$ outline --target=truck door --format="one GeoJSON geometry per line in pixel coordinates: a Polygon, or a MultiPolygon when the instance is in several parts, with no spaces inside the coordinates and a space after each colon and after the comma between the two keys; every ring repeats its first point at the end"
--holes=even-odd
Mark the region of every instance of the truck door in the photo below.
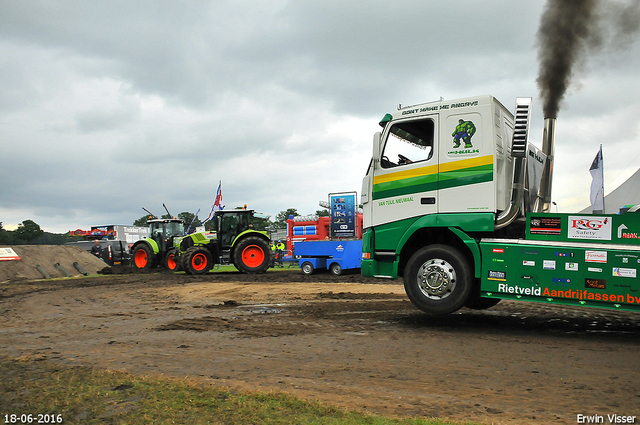
{"type": "Polygon", "coordinates": [[[368,201],[372,204],[370,208],[373,226],[437,212],[438,206],[438,168],[435,138],[437,134],[437,115],[429,115],[395,121],[387,124],[383,133],[381,154],[379,163],[374,164],[372,186],[368,201]]]}
{"type": "Polygon", "coordinates": [[[441,114],[441,131],[439,155],[439,213],[478,213],[494,211],[495,199],[495,189],[493,181],[493,147],[490,137],[486,137],[496,125],[491,120],[492,114],[490,109],[486,105],[482,111],[478,108],[468,111],[446,115],[441,114]]]}

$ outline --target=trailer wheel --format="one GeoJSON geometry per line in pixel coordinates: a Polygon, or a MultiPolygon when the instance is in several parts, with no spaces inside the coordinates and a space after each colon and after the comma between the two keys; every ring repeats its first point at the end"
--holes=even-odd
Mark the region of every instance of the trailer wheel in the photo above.
{"type": "Polygon", "coordinates": [[[143,269],[147,270],[155,267],[155,256],[150,246],[146,242],[142,242],[137,245],[133,248],[132,254],[133,262],[134,267],[138,269],[143,269]]]}
{"type": "Polygon", "coordinates": [[[165,265],[168,270],[173,271],[179,271],[180,269],[178,261],[176,261],[176,248],[172,248],[167,251],[167,253],[165,257],[165,265]]]}
{"type": "Polygon", "coordinates": [[[314,268],[312,264],[310,262],[306,261],[301,265],[301,269],[304,275],[312,275],[314,272],[314,268]]]}
{"type": "Polygon", "coordinates": [[[240,271],[248,274],[261,273],[265,272],[268,269],[271,258],[270,248],[267,241],[259,237],[253,236],[248,236],[237,243],[234,254],[234,264],[240,271]]]}
{"type": "Polygon", "coordinates": [[[333,275],[338,276],[342,274],[342,270],[341,266],[337,263],[332,263],[330,266],[330,271],[333,275]]]}
{"type": "Polygon", "coordinates": [[[204,274],[209,272],[213,265],[213,261],[211,253],[207,248],[199,247],[192,247],[185,252],[184,257],[183,268],[187,274],[204,274]]]}
{"type": "Polygon", "coordinates": [[[472,285],[472,277],[471,269],[464,255],[456,249],[446,245],[432,245],[418,250],[409,260],[405,269],[404,278],[405,290],[409,298],[415,306],[426,313],[433,315],[441,315],[453,312],[462,307],[470,296],[472,285]]]}

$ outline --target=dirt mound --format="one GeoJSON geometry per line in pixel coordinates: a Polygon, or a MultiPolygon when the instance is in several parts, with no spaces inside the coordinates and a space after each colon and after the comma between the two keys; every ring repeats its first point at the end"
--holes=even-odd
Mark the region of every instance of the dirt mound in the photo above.
{"type": "Polygon", "coordinates": [[[42,270],[52,278],[68,277],[66,273],[58,267],[62,268],[71,276],[79,276],[83,274],[73,266],[76,262],[86,273],[95,275],[106,266],[104,262],[79,247],[46,245],[24,245],[11,247],[20,258],[20,260],[0,261],[0,283],[11,281],[21,281],[43,279],[43,275],[38,269],[42,270]]]}

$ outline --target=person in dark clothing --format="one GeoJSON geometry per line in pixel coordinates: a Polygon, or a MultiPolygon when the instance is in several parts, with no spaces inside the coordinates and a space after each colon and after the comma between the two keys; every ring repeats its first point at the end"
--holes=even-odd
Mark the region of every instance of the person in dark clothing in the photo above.
{"type": "Polygon", "coordinates": [[[90,252],[94,255],[99,258],[101,258],[101,248],[98,240],[95,240],[95,243],[90,252]]]}

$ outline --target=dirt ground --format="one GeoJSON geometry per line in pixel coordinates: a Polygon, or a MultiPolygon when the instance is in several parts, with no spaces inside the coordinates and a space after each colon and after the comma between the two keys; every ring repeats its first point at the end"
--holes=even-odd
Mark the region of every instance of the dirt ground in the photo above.
{"type": "Polygon", "coordinates": [[[345,408],[397,416],[437,417],[493,424],[576,423],[577,415],[640,415],[640,315],[617,311],[567,308],[543,304],[504,302],[484,312],[464,309],[446,317],[432,318],[417,311],[407,299],[401,283],[368,279],[356,274],[336,277],[325,274],[306,276],[297,270],[272,270],[262,276],[215,272],[202,277],[168,273],[116,274],[101,277],[19,282],[8,280],[0,285],[0,355],[41,359],[51,362],[193,378],[218,386],[263,391],[279,391],[345,408]]]}

